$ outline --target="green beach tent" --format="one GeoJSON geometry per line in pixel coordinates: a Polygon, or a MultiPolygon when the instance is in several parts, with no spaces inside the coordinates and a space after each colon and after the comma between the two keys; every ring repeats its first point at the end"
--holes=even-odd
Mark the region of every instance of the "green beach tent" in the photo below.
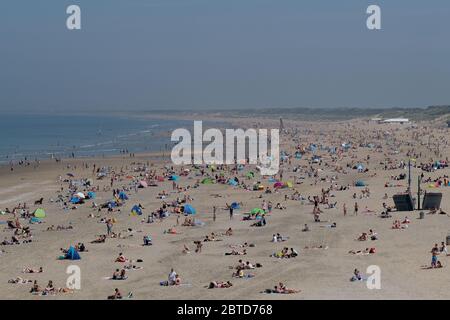
{"type": "Polygon", "coordinates": [[[35,210],[34,213],[34,217],[38,218],[42,218],[46,217],[46,214],[44,209],[40,208],[39,208],[35,210]]]}
{"type": "Polygon", "coordinates": [[[213,180],[210,178],[205,178],[200,182],[203,184],[213,184],[213,180]]]}
{"type": "Polygon", "coordinates": [[[265,211],[263,209],[259,208],[254,208],[249,212],[253,215],[259,214],[264,215],[265,213],[265,211]]]}

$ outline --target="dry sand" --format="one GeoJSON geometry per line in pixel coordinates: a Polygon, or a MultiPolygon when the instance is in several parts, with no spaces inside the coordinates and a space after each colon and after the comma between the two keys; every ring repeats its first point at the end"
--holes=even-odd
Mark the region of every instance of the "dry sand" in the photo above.
{"type": "MultiPolygon", "coordinates": [[[[408,172],[404,169],[383,170],[386,157],[396,161],[407,161],[406,152],[410,149],[423,153],[416,163],[446,158],[449,154],[447,129],[430,129],[429,124],[420,124],[415,129],[407,125],[381,125],[361,120],[339,123],[302,123],[285,121],[285,126],[291,130],[296,127],[300,133],[283,136],[281,149],[293,153],[296,138],[305,146],[312,142],[335,145],[350,141],[355,145],[362,141],[379,143],[384,147],[380,153],[374,149],[358,147],[343,154],[343,158],[337,161],[349,173],[337,173],[331,167],[313,165],[324,170],[318,173],[326,181],[307,177],[303,182],[271,194],[264,194],[260,191],[248,191],[222,184],[203,185],[186,193],[194,199],[191,203],[198,211],[196,217],[207,224],[202,227],[176,227],[182,234],[174,235],[162,233],[176,223],[176,215],[150,224],[140,222],[152,211],[160,207],[161,201],[156,195],[163,190],[170,191],[169,202],[186,194],[172,192],[172,182],[167,180],[157,186],[128,192],[130,198],[119,212],[108,214],[103,209],[101,216],[113,216],[119,221],[113,226],[116,232],[130,228],[140,231],[127,239],[109,239],[103,244],[89,244],[97,235],[106,233],[105,223],[97,223],[101,218],[89,218],[88,214],[97,213],[91,206],[92,200],[74,210],[63,211],[59,204],[49,202],[50,197],[55,199],[61,186],[67,191],[67,183],[60,183],[58,177],[72,171],[76,178],[94,178],[91,165],[104,166],[109,165],[130,172],[136,162],[155,164],[150,168],[163,172],[160,168],[166,163],[146,155],[112,157],[108,159],[83,159],[65,160],[61,163],[43,162],[37,168],[15,166],[13,173],[8,166],[0,168],[0,209],[11,208],[25,201],[32,210],[38,207],[33,205],[34,200],[44,197],[43,208],[48,212],[43,224],[32,224],[33,242],[29,244],[2,246],[0,281],[0,299],[105,299],[117,287],[124,294],[132,290],[135,299],[448,299],[450,295],[446,285],[450,279],[450,257],[439,257],[445,268],[422,271],[421,266],[431,263],[430,250],[434,244],[444,241],[450,230],[450,217],[446,215],[428,215],[422,220],[418,219],[419,212],[393,212],[394,218],[384,219],[379,218],[383,202],[393,206],[392,195],[405,190],[406,180],[399,181],[404,187],[384,187],[390,176],[408,172]],[[326,222],[315,223],[312,214],[313,205],[293,200],[284,201],[284,194],[292,195],[295,189],[305,197],[321,194],[321,189],[330,187],[329,177],[337,176],[337,184],[346,185],[360,178],[367,183],[371,193],[370,198],[354,200],[352,194],[360,195],[362,188],[352,187],[346,191],[334,191],[330,202],[337,201],[337,209],[322,209],[321,220],[326,222]],[[51,279],[57,287],[64,287],[67,279],[66,268],[73,263],[81,268],[81,289],[72,294],[61,294],[43,297],[29,294],[31,284],[9,284],[8,280],[18,276],[38,281],[42,287],[51,279]],[[243,214],[255,207],[261,207],[262,200],[285,204],[286,210],[274,210],[267,218],[267,227],[250,227],[251,221],[242,221],[243,214]],[[120,252],[130,259],[143,259],[142,270],[129,271],[127,281],[103,280],[122,264],[113,262],[120,252]],[[369,290],[364,282],[349,282],[355,267],[364,273],[370,264],[381,267],[381,290],[369,290]],[[240,258],[246,261],[262,263],[263,267],[252,271],[257,276],[251,279],[233,279],[230,266],[235,266],[240,258]],[[65,248],[83,241],[90,252],[81,253],[82,260],[57,260],[61,248],[65,248]],[[222,236],[223,242],[205,242],[201,253],[193,252],[193,241],[203,239],[206,234],[224,232],[230,227],[235,231],[232,237],[222,236]],[[272,287],[281,281],[291,288],[300,289],[301,293],[289,295],[261,294],[262,290],[272,287]],[[241,244],[245,242],[254,243],[256,247],[248,248],[247,256],[225,256],[230,244],[241,244]],[[160,286],[159,282],[166,279],[172,267],[188,285],[167,287],[160,286]],[[300,254],[296,259],[276,259],[269,256],[284,246],[295,248],[300,254]],[[379,234],[379,241],[356,242],[355,237],[372,228],[379,234]],[[232,281],[233,288],[208,290],[204,287],[214,280],[232,281]],[[403,220],[407,215],[412,222],[407,230],[392,230],[391,225],[395,218],[403,220]],[[235,212],[234,218],[231,222],[224,204],[243,201],[243,208],[235,212]],[[440,147],[442,155],[434,155],[427,143],[430,132],[435,136],[430,141],[441,141],[440,147]],[[363,162],[370,170],[365,174],[344,166],[351,162],[363,162]],[[349,250],[361,250],[367,247],[376,247],[377,253],[366,256],[350,255],[349,250]],[[130,216],[131,207],[139,202],[145,207],[143,216],[130,216]],[[366,206],[377,213],[353,215],[353,205],[356,200],[362,212],[366,206]],[[21,272],[24,266],[45,268],[42,274],[25,274],[21,272]],[[73,230],[61,231],[44,231],[51,225],[67,225],[71,223],[73,230]],[[288,242],[278,243],[269,242],[275,232],[289,237],[288,242]],[[153,246],[141,247],[143,234],[149,234],[153,239],[153,246]],[[328,245],[328,250],[303,248],[314,245],[328,245]],[[215,204],[218,208],[217,220],[212,222],[212,208],[215,204]],[[184,243],[192,249],[190,254],[181,254],[184,243]],[[305,222],[311,227],[311,232],[300,232],[305,222]],[[342,208],[345,202],[349,213],[344,218],[342,208]],[[332,223],[337,222],[337,228],[320,227],[332,223]],[[82,168],[82,163],[89,163],[89,169],[82,168]],[[381,199],[386,192],[389,200],[381,199]],[[364,160],[370,154],[370,163],[364,160]],[[391,153],[396,148],[399,154],[391,153]]],[[[300,160],[292,159],[291,165],[283,165],[283,181],[290,181],[307,174],[293,172],[292,168],[299,165],[307,166],[312,154],[308,153],[300,160]]],[[[235,121],[239,125],[249,127],[255,125],[277,127],[277,121],[254,119],[235,121]]],[[[443,193],[442,207],[447,213],[450,209],[450,187],[438,189],[443,193]]],[[[97,193],[96,203],[101,203],[113,198],[109,191],[97,193]]],[[[450,173],[447,168],[432,173],[424,172],[425,177],[435,178],[450,173]]],[[[183,186],[193,185],[198,177],[182,177],[179,184],[183,186]]],[[[258,176],[253,179],[240,178],[250,184],[259,180],[267,187],[273,184],[258,176]]],[[[12,236],[12,230],[1,224],[1,239],[12,236]]],[[[413,191],[416,192],[417,175],[423,171],[413,168],[413,191]]],[[[124,178],[115,182],[115,187],[126,185],[132,180],[124,178]]],[[[109,177],[103,180],[94,180],[94,185],[109,185],[109,177]]],[[[329,154],[319,152],[327,163],[332,164],[329,154]]],[[[12,214],[0,216],[0,221],[12,220],[12,214]]],[[[28,225],[27,220],[21,220],[21,224],[28,225]]]]}

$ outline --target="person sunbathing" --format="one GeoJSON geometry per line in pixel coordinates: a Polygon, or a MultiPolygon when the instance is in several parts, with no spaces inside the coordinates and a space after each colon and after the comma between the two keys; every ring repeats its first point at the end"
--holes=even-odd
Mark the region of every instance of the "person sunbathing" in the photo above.
{"type": "Polygon", "coordinates": [[[151,237],[147,235],[146,234],[143,238],[143,245],[145,246],[149,246],[153,244],[152,241],[151,237]]]}
{"type": "Polygon", "coordinates": [[[96,243],[105,243],[107,236],[105,235],[102,235],[98,236],[98,238],[90,242],[93,244],[96,243]]]}
{"type": "Polygon", "coordinates": [[[393,222],[392,229],[401,229],[401,224],[399,220],[396,220],[393,222]]]}
{"type": "Polygon", "coordinates": [[[347,253],[358,255],[365,255],[374,254],[376,252],[375,248],[367,248],[363,250],[356,250],[358,251],[352,250],[351,250],[347,253]]]}
{"type": "Polygon", "coordinates": [[[232,236],[233,234],[232,228],[230,227],[225,233],[226,236],[232,236]]]}
{"type": "Polygon", "coordinates": [[[368,240],[367,233],[363,233],[356,239],[359,241],[366,241],[368,240]]]}
{"type": "Polygon", "coordinates": [[[50,279],[46,287],[43,292],[44,295],[49,294],[54,294],[56,293],[56,289],[53,285],[52,279],[51,281],[50,279]]]}
{"type": "Polygon", "coordinates": [[[164,231],[164,233],[173,234],[179,234],[173,226],[172,228],[168,228],[170,229],[164,231]]]}
{"type": "Polygon", "coordinates": [[[353,275],[350,279],[350,281],[362,281],[363,279],[361,274],[359,270],[357,269],[355,269],[353,273],[353,275]]]}
{"type": "Polygon", "coordinates": [[[42,292],[42,288],[38,285],[37,280],[35,280],[31,289],[30,288],[30,293],[35,294],[42,292]]]}
{"type": "Polygon", "coordinates": [[[113,280],[126,280],[127,278],[126,274],[126,270],[124,269],[121,270],[117,269],[116,270],[113,274],[112,277],[113,280]]]}
{"type": "Polygon", "coordinates": [[[182,251],[183,254],[189,254],[190,252],[189,246],[188,248],[186,245],[184,245],[184,249],[182,251]]]}
{"type": "Polygon", "coordinates": [[[247,253],[246,249],[242,250],[244,251],[239,251],[233,250],[230,252],[225,253],[225,255],[246,255],[247,253]]]}
{"type": "Polygon", "coordinates": [[[18,278],[8,280],[8,283],[15,284],[25,284],[33,282],[33,281],[28,279],[24,279],[20,277],[16,277],[18,278]]]}
{"type": "Polygon", "coordinates": [[[364,211],[361,212],[364,213],[373,213],[376,211],[372,210],[371,210],[366,206],[364,211]]]}
{"type": "Polygon", "coordinates": [[[286,206],[282,205],[280,204],[282,203],[277,203],[275,207],[277,209],[281,210],[285,210],[286,208],[286,206]]]}
{"type": "Polygon", "coordinates": [[[128,261],[128,259],[121,253],[119,253],[119,255],[115,260],[115,262],[119,262],[123,263],[128,261]]]}
{"type": "Polygon", "coordinates": [[[281,281],[278,286],[280,293],[284,294],[288,294],[299,293],[300,291],[301,290],[292,289],[288,289],[281,281]]]}
{"type": "Polygon", "coordinates": [[[405,218],[402,222],[402,224],[408,224],[412,222],[407,218],[409,217],[405,217],[405,218]]]}
{"type": "Polygon", "coordinates": [[[196,246],[195,252],[197,253],[201,253],[202,247],[203,245],[201,241],[194,241],[194,243],[196,246]]]}
{"type": "Polygon", "coordinates": [[[230,245],[228,246],[232,249],[241,248],[254,247],[256,246],[252,243],[250,244],[247,242],[242,243],[244,244],[234,245],[230,245]]]}
{"type": "Polygon", "coordinates": [[[112,300],[122,299],[122,296],[118,288],[116,288],[113,295],[107,297],[107,299],[112,300]]]}
{"type": "Polygon", "coordinates": [[[24,273],[42,273],[43,271],[43,267],[39,267],[39,269],[29,268],[30,267],[26,267],[21,271],[24,273]]]}
{"type": "Polygon", "coordinates": [[[288,255],[289,258],[294,258],[298,256],[298,253],[295,249],[291,248],[289,249],[291,250],[290,253],[288,255]]]}
{"type": "Polygon", "coordinates": [[[304,249],[325,249],[325,250],[329,248],[329,247],[325,245],[326,246],[322,245],[315,245],[311,246],[305,246],[304,249]]]}
{"type": "Polygon", "coordinates": [[[225,282],[221,281],[211,281],[208,288],[210,289],[217,288],[230,288],[233,284],[229,281],[225,282]]]}
{"type": "Polygon", "coordinates": [[[231,277],[238,278],[251,278],[255,277],[255,275],[251,273],[246,274],[244,273],[244,269],[239,269],[231,275],[233,276],[231,277]]]}

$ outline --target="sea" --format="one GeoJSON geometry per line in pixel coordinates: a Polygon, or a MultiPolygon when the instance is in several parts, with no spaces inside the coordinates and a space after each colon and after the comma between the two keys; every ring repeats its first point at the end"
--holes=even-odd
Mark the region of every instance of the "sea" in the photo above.
{"type": "MultiPolygon", "coordinates": [[[[7,114],[0,117],[0,163],[7,163],[25,159],[30,160],[41,160],[55,158],[108,156],[118,154],[125,151],[129,153],[158,152],[170,150],[175,143],[170,141],[171,133],[175,128],[185,128],[192,131],[194,121],[188,120],[176,120],[142,119],[138,117],[94,115],[22,115],[7,114]]],[[[207,127],[215,127],[224,125],[223,123],[203,122],[207,127]]]]}

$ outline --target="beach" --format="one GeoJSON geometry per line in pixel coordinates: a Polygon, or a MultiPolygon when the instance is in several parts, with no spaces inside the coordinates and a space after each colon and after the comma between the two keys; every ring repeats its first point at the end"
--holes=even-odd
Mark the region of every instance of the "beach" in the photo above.
{"type": "MultiPolygon", "coordinates": [[[[133,299],[440,299],[450,299],[450,294],[445,285],[450,279],[449,268],[450,258],[442,252],[437,256],[443,267],[429,269],[433,245],[445,242],[450,230],[450,188],[442,181],[448,181],[449,168],[444,166],[450,154],[448,129],[430,121],[411,124],[385,124],[363,119],[343,121],[295,121],[287,119],[280,137],[283,159],[279,173],[272,178],[261,176],[252,164],[232,171],[234,166],[173,166],[167,154],[153,153],[120,154],[103,157],[64,158],[60,161],[46,160],[25,164],[3,165],[0,169],[0,210],[11,212],[0,215],[1,240],[11,238],[17,230],[29,227],[32,236],[17,235],[20,244],[1,245],[0,298],[7,299],[107,299],[117,287],[123,296],[131,292],[133,299]],[[419,219],[419,210],[396,212],[392,196],[406,191],[408,184],[408,162],[411,163],[411,194],[417,198],[417,182],[420,175],[422,191],[442,193],[441,214],[425,212],[425,219],[419,219]],[[77,265],[81,272],[79,290],[41,295],[29,293],[33,283],[7,283],[18,277],[37,282],[43,288],[50,279],[58,289],[67,287],[67,266],[77,265]],[[380,289],[369,289],[365,281],[349,281],[357,268],[366,279],[368,266],[378,266],[381,273],[380,289]],[[79,252],[80,260],[58,259],[69,247],[84,243],[88,252],[79,252]],[[263,266],[243,271],[250,277],[232,277],[239,259],[263,266]],[[281,283],[300,292],[289,294],[263,293],[281,283]],[[266,226],[251,226],[261,220],[250,214],[251,220],[242,220],[255,208],[262,208],[266,226]],[[114,199],[113,188],[125,193],[128,199],[118,199],[116,207],[98,208],[114,199]],[[94,192],[96,197],[77,204],[69,201],[78,193],[94,192]],[[126,265],[138,267],[127,269],[125,280],[105,279],[126,265]],[[172,267],[180,277],[180,284],[163,286],[172,267]],[[112,219],[113,236],[107,236],[103,244],[90,242],[107,233],[107,219],[112,219]],[[295,249],[299,255],[281,258],[273,255],[285,247],[295,249]],[[45,216],[31,224],[29,215],[39,208],[45,209],[45,216]],[[376,240],[358,241],[358,236],[371,230],[376,234],[376,240]],[[230,288],[207,288],[211,282],[232,282],[230,288]],[[188,204],[197,212],[191,216],[176,211],[188,204]],[[24,267],[43,268],[43,273],[23,273],[24,267]],[[380,218],[384,202],[389,209],[390,218],[380,218]],[[7,221],[19,220],[20,228],[8,228],[7,221]],[[271,242],[276,233],[288,239],[282,242],[271,242]],[[231,219],[229,207],[233,202],[239,205],[231,219]],[[120,253],[132,262],[114,262],[120,253]],[[143,246],[143,236],[150,236],[152,245],[143,246]],[[202,241],[201,252],[195,252],[195,241],[202,241]],[[192,219],[194,226],[182,226],[186,219],[192,219]],[[246,255],[224,255],[233,251],[242,253],[245,248],[246,255]],[[228,183],[235,176],[240,181],[234,186],[228,183]],[[164,216],[155,217],[165,203],[164,216]],[[392,229],[395,220],[400,220],[400,227],[392,229]],[[156,215],[150,224],[148,217],[153,211],[156,215]],[[90,181],[88,185],[77,184],[82,179],[90,181]],[[367,248],[376,248],[374,253],[363,252],[367,248]],[[142,214],[131,211],[137,205],[142,214]],[[215,241],[203,241],[212,234],[215,241]],[[189,248],[189,253],[182,253],[185,245],[189,248]],[[443,168],[434,168],[437,160],[443,168]],[[302,231],[306,223],[310,231],[302,231]],[[263,208],[271,202],[272,209],[263,208]],[[225,234],[231,227],[232,235],[225,234]],[[359,212],[354,212],[355,202],[359,212]],[[35,204],[42,197],[42,203],[35,204]]],[[[235,127],[279,128],[279,119],[251,118],[211,118],[220,121],[230,121],[235,127]]]]}

